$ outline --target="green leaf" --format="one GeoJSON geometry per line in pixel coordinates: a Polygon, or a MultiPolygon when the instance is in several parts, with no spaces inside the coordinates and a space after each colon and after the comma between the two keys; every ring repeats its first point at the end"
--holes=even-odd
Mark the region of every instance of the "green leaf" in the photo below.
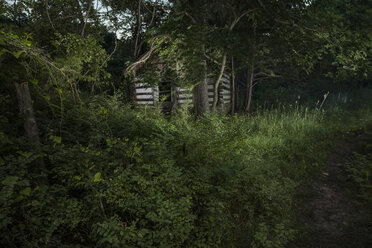
{"type": "Polygon", "coordinates": [[[14,185],[18,180],[18,177],[14,176],[7,176],[2,182],[3,185],[10,186],[14,185]]]}
{"type": "Polygon", "coordinates": [[[13,56],[17,59],[19,58],[24,51],[25,50],[20,50],[16,52],[12,52],[13,56]]]}
{"type": "Polygon", "coordinates": [[[24,42],[27,46],[31,46],[32,42],[28,40],[25,40],[24,42]]]}
{"type": "Polygon", "coordinates": [[[98,182],[102,181],[101,177],[101,173],[99,172],[97,172],[94,177],[94,182],[98,182]]]}
{"type": "Polygon", "coordinates": [[[0,56],[6,53],[7,52],[8,52],[10,51],[4,48],[0,50],[0,56]]]}
{"type": "Polygon", "coordinates": [[[29,187],[27,187],[21,191],[20,192],[21,195],[29,196],[31,193],[31,188],[29,187]]]}
{"type": "Polygon", "coordinates": [[[50,135],[49,138],[51,140],[56,143],[60,144],[61,142],[61,137],[57,136],[50,135]]]}
{"type": "Polygon", "coordinates": [[[28,158],[32,156],[34,154],[32,152],[28,152],[18,151],[17,153],[26,158],[28,158]]]}

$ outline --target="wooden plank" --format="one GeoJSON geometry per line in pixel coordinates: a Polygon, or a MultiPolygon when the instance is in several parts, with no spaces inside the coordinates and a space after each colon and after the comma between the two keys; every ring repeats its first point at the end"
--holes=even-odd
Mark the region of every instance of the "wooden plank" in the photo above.
{"type": "Polygon", "coordinates": [[[137,94],[144,93],[151,93],[155,90],[152,88],[136,88],[136,92],[137,94]]]}
{"type": "Polygon", "coordinates": [[[230,90],[222,89],[222,94],[231,94],[231,91],[230,90]]]}
{"type": "Polygon", "coordinates": [[[177,101],[179,104],[186,103],[192,103],[192,100],[188,100],[184,99],[186,100],[182,99],[180,99],[177,101]]]}
{"type": "Polygon", "coordinates": [[[142,87],[153,88],[151,86],[146,83],[135,83],[135,87],[138,88],[144,88],[142,87]]]}
{"type": "Polygon", "coordinates": [[[194,95],[190,94],[180,94],[177,96],[181,97],[186,98],[190,98],[194,95]]]}
{"type": "Polygon", "coordinates": [[[154,96],[152,94],[150,95],[137,95],[136,98],[141,100],[144,99],[149,99],[153,100],[154,96]]]}
{"type": "Polygon", "coordinates": [[[191,90],[187,88],[180,88],[178,87],[177,91],[180,92],[191,92],[191,90]]]}
{"type": "Polygon", "coordinates": [[[230,78],[225,76],[223,76],[221,80],[221,81],[226,82],[230,82],[230,78]]]}
{"type": "Polygon", "coordinates": [[[140,101],[135,102],[139,105],[152,105],[153,107],[154,103],[153,102],[141,101],[140,101]]]}
{"type": "Polygon", "coordinates": [[[139,99],[137,100],[144,101],[153,101],[153,98],[137,98],[137,97],[136,95],[136,100],[139,99]]]}

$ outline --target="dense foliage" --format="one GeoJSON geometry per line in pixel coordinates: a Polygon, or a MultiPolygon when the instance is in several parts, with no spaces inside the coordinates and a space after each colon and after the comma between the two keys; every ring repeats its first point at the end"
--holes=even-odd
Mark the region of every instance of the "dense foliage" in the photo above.
{"type": "MultiPolygon", "coordinates": [[[[196,120],[185,112],[167,118],[152,110],[132,111],[113,98],[95,98],[83,108],[66,110],[62,125],[62,130],[58,130],[59,120],[54,123],[48,123],[48,131],[42,139],[44,145],[42,155],[47,162],[48,185],[40,184],[40,174],[34,172],[33,166],[38,157],[22,138],[12,137],[9,131],[15,128],[6,118],[2,117],[1,170],[2,183],[1,196],[1,239],[4,244],[20,247],[89,247],[93,245],[97,247],[213,247],[226,246],[285,247],[296,235],[292,210],[294,189],[301,179],[319,165],[330,136],[349,130],[357,129],[364,123],[371,121],[370,106],[365,106],[358,115],[336,108],[325,111],[318,109],[304,109],[296,106],[289,109],[266,111],[253,117],[238,116],[228,117],[213,115],[196,120]],[[351,123],[344,124],[345,116],[351,123]]],[[[365,172],[356,168],[352,175],[363,180],[365,172]]]]}
{"type": "MultiPolygon", "coordinates": [[[[74,0],[36,1],[0,1],[0,205],[0,245],[6,247],[288,247],[300,232],[294,210],[297,187],[319,167],[336,137],[347,132],[368,128],[372,120],[370,95],[371,59],[371,37],[367,23],[371,20],[369,1],[268,1],[195,1],[191,0],[159,1],[74,0]],[[192,87],[195,97],[194,106],[182,105],[171,114],[165,113],[160,106],[140,108],[133,103],[133,77],[145,79],[150,85],[171,82],[175,85],[192,87]],[[208,95],[207,80],[213,80],[217,86],[225,70],[237,79],[231,115],[218,112],[218,101],[210,107],[204,100],[208,95]]],[[[358,154],[345,168],[353,185],[360,190],[363,201],[370,203],[371,190],[370,145],[366,144],[364,153],[358,154]]]]}

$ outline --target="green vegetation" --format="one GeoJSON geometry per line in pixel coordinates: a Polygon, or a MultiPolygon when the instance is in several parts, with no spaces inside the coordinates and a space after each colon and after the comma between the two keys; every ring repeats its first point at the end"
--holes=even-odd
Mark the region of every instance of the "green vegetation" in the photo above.
{"type": "MultiPolygon", "coordinates": [[[[204,0],[34,0],[0,1],[0,247],[118,247],[265,247],[290,247],[306,235],[298,213],[299,191],[310,180],[318,177],[330,154],[344,137],[354,133],[370,137],[372,118],[371,84],[372,64],[371,8],[368,0],[311,1],[301,0],[208,1],[204,0]],[[159,86],[163,100],[170,100],[170,112],[163,102],[154,102],[154,106],[139,106],[135,82],[143,82],[154,88],[159,86]],[[190,104],[181,104],[173,91],[176,86],[190,90],[193,100],[190,104]],[[230,82],[220,83],[229,76],[230,82]]],[[[341,165],[350,194],[367,218],[354,220],[363,245],[368,243],[371,212],[371,139],[367,137],[346,164],[341,165]]],[[[145,92],[142,100],[152,93],[145,92]]]]}
{"type": "MultiPolygon", "coordinates": [[[[10,246],[25,247],[88,247],[93,244],[98,247],[198,247],[243,246],[249,244],[253,247],[285,247],[296,236],[295,217],[292,209],[296,186],[310,173],[317,169],[334,137],[340,134],[358,129],[372,120],[371,105],[360,106],[359,110],[347,111],[347,105],[340,107],[341,103],[322,109],[296,106],[259,113],[254,116],[232,116],[210,115],[196,120],[183,109],[176,115],[165,117],[153,110],[131,110],[124,106],[114,97],[92,99],[84,108],[66,109],[64,119],[48,125],[48,131],[42,139],[42,155],[48,163],[46,173],[49,180],[49,185],[38,184],[41,176],[33,166],[38,157],[21,137],[17,139],[7,134],[13,125],[3,117],[1,124],[1,184],[1,240],[10,246]],[[62,120],[62,131],[58,129],[62,120]]],[[[363,187],[363,195],[367,200],[370,193],[369,168],[360,156],[356,165],[350,168],[352,177],[363,187]]]]}

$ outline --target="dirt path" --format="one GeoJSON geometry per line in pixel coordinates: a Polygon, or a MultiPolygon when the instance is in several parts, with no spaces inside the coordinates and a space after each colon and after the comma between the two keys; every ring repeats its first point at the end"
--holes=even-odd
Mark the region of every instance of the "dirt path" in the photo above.
{"type": "Polygon", "coordinates": [[[300,246],[295,247],[328,248],[353,248],[372,247],[372,246],[365,246],[363,242],[358,241],[356,235],[352,229],[354,224],[358,222],[358,218],[362,217],[362,212],[358,211],[358,205],[348,190],[348,184],[346,174],[341,165],[345,164],[351,158],[354,151],[358,151],[360,144],[365,141],[363,134],[355,134],[347,138],[336,147],[334,152],[329,156],[319,175],[315,178],[307,185],[308,195],[307,199],[303,201],[301,212],[306,230],[305,237],[300,246]]]}

